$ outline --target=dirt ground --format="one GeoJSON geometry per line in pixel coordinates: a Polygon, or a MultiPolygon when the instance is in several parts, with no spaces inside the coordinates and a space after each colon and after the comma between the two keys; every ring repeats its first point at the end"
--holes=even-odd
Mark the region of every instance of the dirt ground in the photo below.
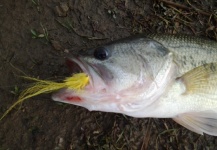
{"type": "MultiPolygon", "coordinates": [[[[64,63],[65,57],[77,51],[97,46],[113,40],[139,33],[155,33],[188,34],[205,37],[215,40],[217,39],[217,5],[216,0],[176,0],[176,2],[169,0],[99,0],[31,0],[0,0],[0,115],[2,115],[16,100],[20,92],[27,87],[30,83],[19,76],[39,77],[41,79],[47,79],[58,80],[70,75],[64,63]]],[[[90,112],[83,108],[71,105],[57,103],[51,100],[50,94],[45,94],[26,101],[17,107],[0,122],[0,150],[30,150],[34,149],[38,150],[47,149],[61,150],[78,149],[114,150],[149,149],[202,149],[217,149],[217,138],[212,136],[207,135],[203,136],[196,134],[186,129],[175,123],[170,119],[138,119],[129,117],[119,114],[96,112],[90,112]]]]}

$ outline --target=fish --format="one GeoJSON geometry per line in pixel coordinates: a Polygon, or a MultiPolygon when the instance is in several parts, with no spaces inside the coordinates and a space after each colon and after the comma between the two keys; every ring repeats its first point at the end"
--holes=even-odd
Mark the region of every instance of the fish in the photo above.
{"type": "Polygon", "coordinates": [[[102,46],[85,51],[81,51],[78,55],[72,56],[67,59],[67,63],[72,73],[81,72],[86,73],[90,79],[88,85],[81,91],[75,91],[65,88],[52,95],[52,99],[55,101],[71,104],[83,107],[91,111],[101,111],[105,112],[118,113],[137,118],[171,118],[176,122],[188,129],[199,134],[207,134],[217,136],[217,42],[207,39],[186,35],[174,35],[149,34],[130,37],[111,42],[102,46]]]}

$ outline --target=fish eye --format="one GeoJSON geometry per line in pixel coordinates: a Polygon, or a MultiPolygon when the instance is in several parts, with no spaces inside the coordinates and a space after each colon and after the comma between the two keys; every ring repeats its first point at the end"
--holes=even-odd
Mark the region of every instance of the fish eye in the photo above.
{"type": "Polygon", "coordinates": [[[110,55],[110,51],[104,47],[100,47],[96,49],[95,49],[94,53],[94,57],[99,60],[104,60],[108,59],[110,55]]]}

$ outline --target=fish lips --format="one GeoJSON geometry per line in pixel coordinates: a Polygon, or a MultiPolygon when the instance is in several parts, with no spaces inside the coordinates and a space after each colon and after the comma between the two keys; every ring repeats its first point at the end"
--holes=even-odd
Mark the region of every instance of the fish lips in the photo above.
{"type": "Polygon", "coordinates": [[[82,72],[87,74],[90,78],[90,83],[91,87],[102,89],[102,86],[107,89],[107,86],[110,85],[111,81],[114,77],[110,70],[104,66],[100,64],[93,64],[86,61],[80,57],[74,57],[67,58],[66,63],[68,67],[72,74],[79,73],[81,73],[82,72]]]}
{"type": "Polygon", "coordinates": [[[111,90],[110,86],[107,84],[113,77],[110,71],[103,66],[101,65],[96,64],[92,64],[86,61],[79,57],[71,57],[66,60],[66,64],[67,64],[71,73],[77,73],[82,72],[88,75],[89,77],[89,83],[84,89],[82,92],[77,92],[73,90],[66,88],[63,89],[56,93],[52,95],[52,99],[55,101],[72,104],[80,106],[83,106],[88,105],[87,109],[88,107],[89,109],[89,105],[93,100],[95,103],[95,99],[92,98],[98,94],[100,95],[109,92],[109,90],[111,90]]]}

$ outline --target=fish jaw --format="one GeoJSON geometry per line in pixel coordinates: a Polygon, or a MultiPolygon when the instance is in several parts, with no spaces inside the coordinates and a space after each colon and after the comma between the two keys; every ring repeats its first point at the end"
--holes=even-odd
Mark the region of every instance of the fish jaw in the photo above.
{"type": "MultiPolygon", "coordinates": [[[[95,111],[112,112],[125,114],[129,116],[138,117],[151,117],[150,112],[154,112],[152,111],[156,109],[150,110],[152,104],[156,101],[166,92],[168,88],[174,80],[176,72],[176,66],[173,62],[173,58],[172,54],[168,54],[168,58],[163,67],[161,71],[156,76],[154,82],[152,77],[143,81],[139,80],[131,87],[120,91],[112,91],[112,86],[106,84],[102,78],[97,79],[96,77],[98,76],[93,73],[99,72],[93,70],[83,69],[85,73],[91,74],[96,76],[95,78],[91,77],[92,81],[96,82],[99,80],[97,84],[92,82],[85,87],[83,91],[78,92],[68,89],[64,89],[59,92],[54,94],[52,98],[56,101],[72,104],[79,106],[85,107],[87,109],[91,111],[95,111]],[[100,85],[103,82],[104,86],[100,85]]],[[[143,76],[142,74],[139,76],[140,80],[143,76]]]]}
{"type": "Polygon", "coordinates": [[[83,72],[89,76],[89,83],[85,88],[80,91],[73,91],[75,90],[65,88],[52,95],[52,99],[55,101],[71,104],[84,107],[91,111],[94,110],[107,111],[118,112],[118,111],[115,106],[115,102],[113,105],[111,101],[111,103],[109,104],[105,102],[111,99],[116,99],[113,97],[117,97],[114,93],[112,89],[109,84],[109,80],[112,79],[112,75],[109,70],[106,69],[99,65],[95,64],[91,64],[78,57],[72,57],[66,60],[66,62],[69,68],[72,72],[72,73],[83,72]],[[103,99],[105,103],[99,102],[103,99]],[[110,108],[111,110],[108,109],[110,108]],[[111,108],[116,108],[114,109],[111,108]]]}
{"type": "Polygon", "coordinates": [[[106,93],[106,91],[97,92],[93,89],[91,89],[91,86],[87,86],[83,91],[76,92],[70,89],[63,89],[56,93],[52,95],[52,99],[59,102],[71,104],[83,107],[89,110],[90,111],[100,111],[105,112],[124,113],[122,112],[121,112],[118,101],[120,98],[120,96],[116,93],[106,93]]]}

